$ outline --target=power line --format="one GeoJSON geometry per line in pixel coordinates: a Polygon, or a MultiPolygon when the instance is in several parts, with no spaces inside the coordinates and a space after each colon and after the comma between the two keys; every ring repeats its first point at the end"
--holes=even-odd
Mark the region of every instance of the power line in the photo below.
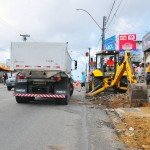
{"type": "Polygon", "coordinates": [[[115,5],[116,0],[114,0],[113,4],[110,11],[108,18],[106,22],[106,24],[107,24],[111,15],[113,9],[115,5]]]}
{"type": "Polygon", "coordinates": [[[114,33],[107,29],[106,34],[110,35],[110,36],[114,34],[114,33]]]}
{"type": "Polygon", "coordinates": [[[117,8],[111,20],[108,25],[107,29],[108,29],[114,18],[115,16],[116,18],[116,15],[123,0],[120,0],[120,3],[119,3],[117,8]]]}

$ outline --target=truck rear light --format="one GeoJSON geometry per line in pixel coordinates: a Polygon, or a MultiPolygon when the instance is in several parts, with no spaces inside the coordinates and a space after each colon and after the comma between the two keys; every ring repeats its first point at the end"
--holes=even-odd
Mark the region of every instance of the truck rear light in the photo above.
{"type": "Polygon", "coordinates": [[[16,79],[24,79],[26,77],[22,76],[18,76],[20,75],[16,76],[16,79]]]}
{"type": "Polygon", "coordinates": [[[61,77],[54,77],[55,82],[56,81],[60,81],[61,79],[61,77]]]}
{"type": "Polygon", "coordinates": [[[51,79],[55,81],[60,81],[61,79],[61,77],[52,77],[51,79]]]}

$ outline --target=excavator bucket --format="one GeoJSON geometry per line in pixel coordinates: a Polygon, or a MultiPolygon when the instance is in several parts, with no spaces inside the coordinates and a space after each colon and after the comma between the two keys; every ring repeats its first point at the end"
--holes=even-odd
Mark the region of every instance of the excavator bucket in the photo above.
{"type": "Polygon", "coordinates": [[[148,91],[146,83],[133,83],[129,85],[128,90],[129,99],[131,103],[131,106],[141,106],[143,103],[148,102],[148,91]]]}

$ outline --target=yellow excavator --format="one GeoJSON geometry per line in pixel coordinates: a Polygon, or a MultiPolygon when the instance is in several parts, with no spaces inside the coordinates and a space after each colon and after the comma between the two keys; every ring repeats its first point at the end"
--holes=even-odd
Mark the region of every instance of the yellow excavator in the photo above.
{"type": "Polygon", "coordinates": [[[97,53],[96,56],[96,69],[92,71],[92,73],[90,76],[89,88],[89,92],[85,95],[88,96],[94,96],[102,92],[124,93],[128,91],[129,99],[129,100],[134,101],[144,101],[146,102],[148,100],[147,87],[146,83],[138,83],[138,81],[134,73],[131,62],[131,58],[130,51],[125,51],[124,55],[121,58],[119,55],[119,51],[115,50],[111,51],[107,50],[103,50],[103,51],[97,53]],[[111,57],[112,57],[114,62],[113,66],[111,66],[111,67],[107,65],[107,60],[111,57]]]}

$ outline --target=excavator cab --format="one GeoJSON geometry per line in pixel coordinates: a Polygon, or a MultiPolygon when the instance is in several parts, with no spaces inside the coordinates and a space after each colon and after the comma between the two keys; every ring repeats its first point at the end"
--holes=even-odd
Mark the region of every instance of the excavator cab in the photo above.
{"type": "MultiPolygon", "coordinates": [[[[110,88],[107,87],[111,87],[112,82],[116,73],[117,67],[118,62],[119,64],[119,51],[115,50],[103,50],[103,51],[96,53],[96,69],[91,73],[89,85],[89,91],[88,95],[91,96],[93,96],[100,92],[104,91],[104,92],[109,90],[110,88]]],[[[114,92],[114,86],[113,88],[112,86],[111,91],[113,90],[114,92]]]]}
{"type": "Polygon", "coordinates": [[[112,51],[108,50],[103,50],[102,52],[98,52],[96,55],[96,69],[100,70],[102,75],[104,76],[102,77],[107,77],[114,76],[116,69],[116,64],[118,63],[119,59],[119,51],[113,50],[114,51],[110,50],[112,51]]]}

